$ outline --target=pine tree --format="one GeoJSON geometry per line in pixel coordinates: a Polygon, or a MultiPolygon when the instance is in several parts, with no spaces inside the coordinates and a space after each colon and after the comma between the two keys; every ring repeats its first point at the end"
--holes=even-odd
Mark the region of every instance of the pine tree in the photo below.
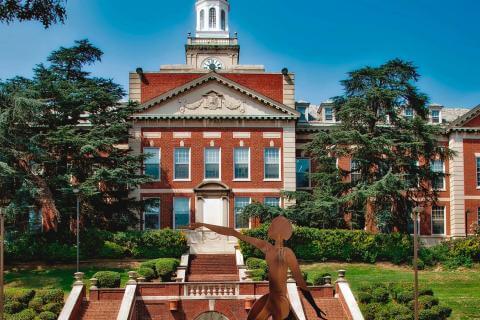
{"type": "Polygon", "coordinates": [[[429,110],[427,105],[428,99],[415,85],[419,78],[416,67],[411,63],[396,59],[377,67],[367,67],[348,73],[349,78],[341,82],[344,89],[344,95],[334,98],[335,117],[341,122],[330,131],[319,133],[308,148],[318,166],[313,178],[316,182],[316,189],[313,196],[317,200],[342,214],[361,212],[365,213],[364,221],[360,219],[360,228],[365,223],[368,230],[390,231],[395,230],[406,231],[411,213],[415,206],[431,204],[437,200],[438,192],[431,186],[439,179],[443,179],[444,174],[432,171],[431,164],[433,160],[445,160],[453,154],[438,143],[438,138],[441,134],[441,128],[428,123],[429,110]],[[353,171],[331,167],[336,158],[345,158],[354,159],[356,166],[353,171]],[[404,116],[404,108],[411,108],[416,116],[409,118],[404,116]],[[356,179],[349,179],[352,172],[356,179]],[[330,203],[324,199],[330,199],[330,203]]]}
{"type": "Polygon", "coordinates": [[[75,209],[75,200],[71,182],[75,180],[81,192],[83,225],[115,229],[122,229],[135,222],[136,214],[143,204],[129,197],[129,192],[136,186],[149,180],[140,173],[143,156],[132,155],[128,149],[117,147],[128,142],[128,117],[135,111],[135,105],[130,103],[119,104],[125,93],[122,88],[108,79],[94,77],[84,68],[101,60],[102,52],[85,39],[68,48],[61,47],[48,57],[48,65],[40,64],[34,70],[34,78],[28,79],[19,77],[0,83],[0,176],[1,180],[0,194],[13,200],[9,211],[18,222],[24,217],[28,207],[32,206],[41,209],[45,231],[57,230],[58,222],[67,229],[75,209]]]}

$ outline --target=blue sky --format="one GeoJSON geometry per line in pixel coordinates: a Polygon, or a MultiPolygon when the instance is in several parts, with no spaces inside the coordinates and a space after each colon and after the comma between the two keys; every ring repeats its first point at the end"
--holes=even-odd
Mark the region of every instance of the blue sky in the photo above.
{"type": "MultiPolygon", "coordinates": [[[[419,87],[431,97],[431,101],[449,106],[471,107],[480,104],[480,26],[478,20],[480,1],[476,0],[337,0],[333,1],[231,0],[230,26],[231,32],[238,32],[241,45],[241,62],[245,64],[264,64],[269,71],[278,71],[285,67],[297,74],[297,99],[318,103],[341,93],[339,81],[345,78],[346,72],[367,65],[378,65],[389,59],[397,57],[412,61],[417,65],[422,76],[419,87]]],[[[184,63],[184,48],[187,32],[194,31],[194,0],[68,0],[68,19],[64,25],[58,25],[46,30],[38,23],[16,23],[9,25],[0,24],[0,79],[6,79],[16,75],[31,76],[32,67],[46,58],[51,51],[61,46],[71,45],[74,40],[87,38],[105,52],[102,62],[91,68],[95,75],[112,78],[127,88],[128,72],[140,66],[149,71],[158,70],[161,64],[184,63]]]]}

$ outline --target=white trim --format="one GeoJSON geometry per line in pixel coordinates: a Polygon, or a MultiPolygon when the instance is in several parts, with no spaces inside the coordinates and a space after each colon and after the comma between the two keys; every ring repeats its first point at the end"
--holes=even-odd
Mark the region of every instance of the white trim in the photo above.
{"type": "Polygon", "coordinates": [[[245,182],[250,181],[251,181],[251,152],[250,147],[234,147],[233,150],[233,181],[245,182]],[[248,177],[246,178],[236,178],[235,175],[235,163],[236,165],[235,158],[235,149],[247,149],[248,153],[248,177]]]}
{"type": "MultiPolygon", "coordinates": [[[[162,174],[161,155],[161,148],[159,147],[143,147],[142,150],[142,154],[145,155],[145,149],[158,149],[158,161],[159,171],[159,175],[158,179],[153,179],[154,182],[160,182],[162,178],[162,174]]],[[[145,159],[143,162],[143,174],[146,175],[145,168],[145,159]]]]}
{"type": "Polygon", "coordinates": [[[66,301],[64,305],[58,318],[58,320],[69,320],[73,318],[73,313],[76,306],[79,300],[82,296],[82,292],[84,291],[85,285],[83,284],[77,285],[79,284],[74,284],[72,289],[68,296],[66,301]]]}
{"type": "Polygon", "coordinates": [[[251,133],[249,132],[233,132],[233,134],[232,134],[234,139],[247,139],[251,138],[251,133]]]}
{"type": "Polygon", "coordinates": [[[281,193],[282,190],[281,189],[257,188],[259,189],[251,188],[236,188],[232,189],[233,194],[234,193],[281,193]]]}
{"type": "Polygon", "coordinates": [[[177,139],[178,137],[178,139],[187,138],[191,138],[191,132],[173,132],[173,138],[177,139]]]}
{"type": "Polygon", "coordinates": [[[220,132],[203,132],[203,138],[220,138],[222,137],[222,133],[220,132]]]}
{"type": "Polygon", "coordinates": [[[446,206],[444,205],[435,205],[437,206],[432,206],[430,218],[431,222],[431,236],[446,236],[446,206]],[[443,208],[443,233],[439,234],[433,232],[433,208],[436,207],[443,208]]]}
{"type": "Polygon", "coordinates": [[[151,139],[156,138],[160,138],[162,137],[162,133],[160,132],[143,132],[143,138],[151,139]]]}
{"type": "Polygon", "coordinates": [[[277,139],[281,138],[281,132],[263,132],[263,138],[270,139],[277,139]]]}
{"type": "Polygon", "coordinates": [[[134,280],[134,284],[131,284],[127,283],[118,314],[116,319],[119,320],[129,320],[134,307],[136,299],[136,295],[137,285],[135,281],[134,280]]]}
{"type": "Polygon", "coordinates": [[[191,147],[176,147],[174,148],[173,157],[173,181],[186,182],[191,181],[191,147]],[[180,179],[175,178],[176,174],[175,169],[175,163],[176,165],[175,158],[175,150],[177,149],[188,149],[189,151],[189,173],[188,171],[189,175],[188,178],[184,178],[180,179]]]}
{"type": "Polygon", "coordinates": [[[263,150],[263,166],[264,176],[263,181],[281,181],[282,179],[282,151],[280,147],[265,147],[263,150]],[[278,172],[278,178],[265,178],[266,173],[265,166],[266,168],[265,153],[266,149],[278,149],[278,167],[279,165],[278,172]]]}
{"type": "Polygon", "coordinates": [[[191,218],[191,197],[179,196],[177,197],[173,197],[172,206],[172,226],[174,230],[176,229],[175,218],[175,199],[188,199],[188,221],[190,224],[191,218]]]}
{"type": "Polygon", "coordinates": [[[141,194],[142,193],[145,194],[145,193],[154,194],[158,193],[159,194],[163,194],[182,193],[194,193],[194,189],[139,189],[141,194]]]}
{"type": "Polygon", "coordinates": [[[466,195],[462,198],[465,200],[480,200],[480,195],[466,195]]]}
{"type": "Polygon", "coordinates": [[[337,284],[340,292],[342,295],[348,308],[348,310],[352,316],[352,320],[364,320],[364,318],[357,303],[348,283],[346,282],[338,282],[337,284]]]}
{"type": "Polygon", "coordinates": [[[222,179],[222,174],[221,170],[222,164],[222,151],[221,147],[217,147],[213,146],[215,147],[205,147],[204,150],[204,155],[203,159],[204,165],[203,164],[204,177],[204,181],[221,181],[222,179]],[[218,149],[219,155],[218,168],[219,172],[219,176],[216,178],[207,178],[206,175],[206,150],[208,149],[218,149]]]}

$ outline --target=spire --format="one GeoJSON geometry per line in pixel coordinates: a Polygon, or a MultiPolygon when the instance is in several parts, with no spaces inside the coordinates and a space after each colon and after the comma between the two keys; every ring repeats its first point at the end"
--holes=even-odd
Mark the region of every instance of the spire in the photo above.
{"type": "Polygon", "coordinates": [[[196,38],[230,38],[229,25],[229,17],[230,5],[228,0],[196,0],[196,17],[197,15],[196,34],[196,38]]]}

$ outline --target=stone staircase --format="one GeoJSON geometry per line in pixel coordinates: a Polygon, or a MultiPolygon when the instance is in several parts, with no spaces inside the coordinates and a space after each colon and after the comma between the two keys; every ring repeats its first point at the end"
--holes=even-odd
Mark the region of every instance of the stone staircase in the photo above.
{"type": "Polygon", "coordinates": [[[235,255],[231,254],[199,254],[195,255],[190,255],[190,259],[189,264],[187,278],[187,282],[209,282],[232,281],[238,281],[239,278],[235,255]]]}
{"type": "Polygon", "coordinates": [[[103,300],[101,301],[84,301],[82,304],[82,309],[79,319],[84,320],[113,320],[117,319],[117,316],[120,308],[121,300],[103,300]]]}
{"type": "MultiPolygon", "coordinates": [[[[316,298],[314,299],[320,309],[326,314],[325,318],[329,320],[344,320],[347,313],[340,302],[338,298],[331,297],[333,298],[316,298]]],[[[316,313],[310,304],[306,300],[302,294],[301,298],[307,320],[314,320],[318,319],[316,313]]]]}

